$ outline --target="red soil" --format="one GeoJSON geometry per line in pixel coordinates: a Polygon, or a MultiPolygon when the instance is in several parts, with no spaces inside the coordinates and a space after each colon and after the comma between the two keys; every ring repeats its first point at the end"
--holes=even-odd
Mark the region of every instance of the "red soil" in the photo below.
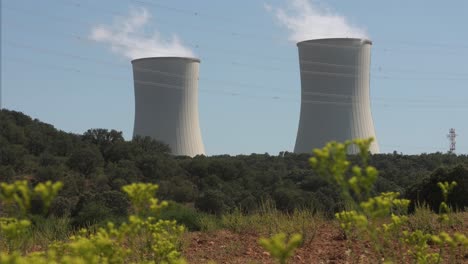
{"type": "MultiPolygon", "coordinates": [[[[226,263],[275,263],[269,255],[258,243],[260,235],[253,233],[244,233],[240,234],[225,230],[210,232],[192,232],[185,235],[184,242],[184,246],[183,255],[189,263],[208,263],[213,260],[216,264],[226,263]]],[[[289,263],[315,263],[319,264],[326,263],[382,263],[372,249],[370,243],[352,239],[347,241],[338,227],[330,223],[326,223],[319,227],[315,237],[296,251],[294,256],[290,259],[289,263]]],[[[468,263],[468,255],[462,256],[458,254],[456,263],[468,263]]],[[[466,234],[467,228],[465,221],[463,230],[466,234]]],[[[394,245],[395,252],[398,252],[398,245],[394,245]]],[[[413,263],[408,259],[406,261],[400,260],[405,263],[413,263]]],[[[442,263],[452,263],[447,260],[442,263]]],[[[400,249],[400,252],[404,252],[404,249],[400,249]]]]}

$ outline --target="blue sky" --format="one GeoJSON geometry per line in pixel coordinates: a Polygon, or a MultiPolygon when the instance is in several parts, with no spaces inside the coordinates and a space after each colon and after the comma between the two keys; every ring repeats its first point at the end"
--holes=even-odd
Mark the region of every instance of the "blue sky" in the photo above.
{"type": "MultiPolygon", "coordinates": [[[[288,40],[290,33],[264,5],[283,8],[288,4],[287,0],[259,1],[242,0],[238,1],[132,0],[95,1],[91,0],[3,0],[1,10],[1,82],[3,107],[23,112],[65,131],[81,133],[90,128],[120,129],[128,140],[132,136],[134,113],[133,84],[130,59],[110,51],[108,45],[88,39],[92,28],[98,25],[111,25],[116,18],[127,16],[131,9],[145,8],[151,16],[145,32],[158,31],[162,38],[170,39],[174,34],[201,59],[199,104],[200,124],[207,155],[265,153],[276,154],[282,150],[293,151],[297,131],[300,107],[300,91],[299,68],[296,44],[288,40]]],[[[440,1],[426,0],[404,1],[330,0],[313,2],[317,6],[345,17],[350,24],[365,30],[373,41],[371,81],[372,113],[381,151],[411,154],[447,151],[449,144],[446,135],[452,126],[457,130],[457,154],[468,154],[468,32],[468,2],[463,0],[440,1]]]]}

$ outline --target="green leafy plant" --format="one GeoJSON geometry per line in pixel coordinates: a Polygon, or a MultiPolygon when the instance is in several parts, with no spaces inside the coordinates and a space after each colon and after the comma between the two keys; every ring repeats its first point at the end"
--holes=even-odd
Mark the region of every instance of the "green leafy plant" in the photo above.
{"type": "Polygon", "coordinates": [[[258,243],[266,250],[281,264],[285,264],[289,258],[293,255],[296,249],[302,242],[302,236],[299,234],[293,234],[287,241],[287,237],[285,233],[280,233],[275,235],[270,238],[261,238],[258,243]]]}
{"type": "Polygon", "coordinates": [[[453,181],[451,183],[445,182],[439,182],[438,181],[437,186],[441,189],[443,197],[443,201],[440,203],[439,210],[439,220],[441,223],[445,223],[449,222],[449,215],[451,212],[451,210],[447,203],[448,201],[448,197],[449,193],[453,190],[453,188],[457,186],[457,182],[453,181]]]}
{"type": "Polygon", "coordinates": [[[11,217],[0,217],[0,238],[2,238],[6,245],[7,252],[11,252],[20,249],[23,245],[26,237],[29,233],[31,224],[31,220],[27,218],[31,205],[31,199],[36,197],[42,199],[44,206],[44,212],[46,212],[54,198],[62,187],[62,183],[53,183],[49,181],[37,184],[34,188],[30,187],[27,181],[24,180],[11,183],[0,183],[0,199],[7,208],[7,211],[14,212],[11,217]]]}
{"type": "Polygon", "coordinates": [[[26,180],[22,181],[16,181],[12,184],[4,183],[5,182],[0,183],[0,199],[8,204],[16,204],[22,213],[24,214],[30,209],[31,199],[31,191],[26,180]]]}
{"type": "MultiPolygon", "coordinates": [[[[32,253],[22,252],[15,244],[19,237],[24,236],[31,225],[31,221],[27,219],[5,218],[0,218],[0,234],[8,244],[7,251],[0,253],[0,263],[100,263],[185,263],[179,251],[179,237],[185,230],[174,221],[157,219],[161,209],[167,206],[167,202],[158,200],[154,195],[159,186],[152,184],[135,183],[123,187],[124,192],[129,196],[135,214],[129,216],[128,221],[118,226],[110,222],[105,226],[94,231],[83,229],[70,237],[68,241],[59,242],[49,245],[48,249],[32,253]]],[[[63,186],[61,182],[56,183],[48,182],[39,184],[31,189],[26,181],[19,181],[11,184],[2,183],[0,192],[2,201],[19,207],[25,216],[31,204],[31,197],[38,196],[47,208],[63,186]]]]}
{"type": "MultiPolygon", "coordinates": [[[[380,258],[375,261],[382,261],[386,263],[405,262],[412,258],[416,263],[440,263],[444,245],[448,245],[451,250],[450,259],[455,257],[455,248],[466,248],[466,239],[464,235],[459,233],[454,233],[453,237],[446,233],[441,233],[437,235],[432,235],[419,230],[411,232],[405,230],[409,219],[407,215],[410,200],[398,198],[400,194],[396,192],[386,192],[374,197],[369,197],[379,172],[373,167],[368,165],[369,155],[369,147],[373,140],[369,139],[357,139],[343,143],[333,142],[327,143],[324,148],[313,150],[314,156],[309,160],[312,168],[327,180],[338,185],[349,209],[335,215],[347,238],[351,237],[355,233],[361,234],[362,238],[371,240],[374,250],[380,258]],[[351,165],[347,158],[348,147],[354,144],[359,150],[360,163],[356,165],[351,165]],[[429,249],[429,240],[440,246],[439,253],[432,253],[429,249]],[[391,245],[398,245],[398,251],[393,250],[391,245]],[[406,248],[402,247],[399,242],[403,242],[406,248]]],[[[441,222],[447,222],[451,211],[447,203],[449,194],[457,183],[439,182],[438,185],[442,192],[444,200],[440,205],[439,218],[441,222]]]]}

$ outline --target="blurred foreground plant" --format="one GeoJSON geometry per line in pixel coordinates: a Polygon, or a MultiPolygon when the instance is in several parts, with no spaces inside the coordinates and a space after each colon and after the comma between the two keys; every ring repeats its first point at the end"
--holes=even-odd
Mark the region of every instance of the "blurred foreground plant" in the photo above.
{"type": "Polygon", "coordinates": [[[261,238],[258,243],[266,250],[281,264],[287,263],[287,259],[291,257],[294,253],[295,249],[302,243],[302,236],[299,234],[293,234],[288,241],[285,233],[280,233],[275,235],[268,239],[266,238],[261,238]]]}
{"type": "MultiPolygon", "coordinates": [[[[448,245],[451,250],[449,257],[452,261],[455,257],[455,247],[465,251],[468,243],[464,234],[454,233],[453,237],[443,232],[437,235],[426,234],[419,230],[412,232],[404,230],[408,221],[407,212],[410,200],[398,198],[400,194],[396,192],[386,192],[374,197],[370,196],[373,187],[378,175],[378,171],[368,164],[369,158],[369,148],[374,139],[368,139],[357,139],[343,143],[333,142],[327,143],[324,148],[313,150],[314,155],[310,160],[311,167],[325,179],[339,186],[344,200],[349,209],[335,215],[348,240],[354,235],[359,235],[363,238],[371,240],[374,251],[381,257],[377,260],[386,263],[408,262],[410,257],[417,263],[441,263],[444,245],[448,245]],[[351,162],[347,158],[348,147],[355,145],[359,150],[360,164],[351,166],[351,162]],[[433,253],[429,251],[429,240],[439,246],[439,253],[433,253]],[[398,245],[398,250],[394,250],[392,245],[398,245]],[[404,246],[399,243],[403,242],[404,246]]],[[[442,191],[444,199],[440,206],[439,215],[440,221],[444,222],[449,220],[450,209],[447,204],[448,194],[456,186],[456,182],[448,183],[437,183],[442,191]]],[[[463,251],[458,256],[464,256],[463,251]]]]}
{"type": "MultiPolygon", "coordinates": [[[[7,243],[6,251],[0,252],[0,263],[113,263],[185,263],[179,251],[179,237],[184,231],[182,226],[177,225],[175,221],[159,220],[157,217],[160,211],[168,203],[159,201],[154,195],[159,186],[152,184],[135,183],[122,187],[132,202],[133,209],[135,214],[130,215],[127,222],[117,227],[111,222],[104,228],[100,228],[95,232],[85,229],[80,230],[77,234],[71,236],[69,241],[56,242],[48,246],[47,250],[30,253],[20,250],[18,244],[19,238],[27,235],[31,224],[30,219],[0,218],[0,238],[7,243]]],[[[40,183],[31,189],[26,181],[18,181],[11,184],[1,183],[0,196],[1,202],[19,208],[25,217],[31,205],[31,198],[37,196],[42,200],[44,207],[48,208],[62,186],[60,182],[54,183],[50,182],[40,183]]]]}

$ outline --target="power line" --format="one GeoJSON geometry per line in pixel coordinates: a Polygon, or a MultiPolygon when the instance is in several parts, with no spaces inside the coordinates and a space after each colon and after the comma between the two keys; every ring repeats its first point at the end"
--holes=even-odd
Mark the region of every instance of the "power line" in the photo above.
{"type": "MultiPolygon", "coordinates": [[[[96,26],[88,21],[73,19],[67,17],[61,17],[56,15],[40,14],[35,11],[30,11],[23,9],[13,8],[9,6],[4,6],[5,9],[17,12],[25,13],[36,16],[45,17],[67,21],[77,21],[81,23],[87,24],[91,26],[96,26]]],[[[258,38],[279,39],[278,37],[269,36],[267,37],[263,36],[257,32],[253,33],[228,32],[225,30],[216,30],[216,33],[223,33],[230,36],[241,37],[246,37],[250,39],[254,38],[258,38]]],[[[164,5],[142,1],[134,0],[136,2],[149,4],[156,5],[165,9],[175,11],[173,10],[179,9],[178,13],[182,12],[187,13],[194,13],[201,14],[197,11],[191,11],[184,9],[174,8],[164,5]]],[[[66,2],[60,1],[60,2],[75,8],[80,8],[90,10],[97,10],[96,7],[90,7],[85,5],[81,3],[71,2],[66,2]]],[[[344,48],[352,48],[354,47],[329,44],[317,43],[304,43],[307,45],[313,45],[332,46],[344,48]]],[[[112,15],[124,16],[126,15],[119,12],[110,11],[106,8],[107,9],[101,9],[98,11],[112,15]]],[[[173,25],[176,24],[172,21],[167,21],[156,18],[154,20],[161,24],[173,25]]],[[[422,44],[417,45],[417,49],[409,51],[412,53],[417,53],[422,51],[421,48],[425,46],[422,44]]],[[[383,47],[384,52],[394,51],[398,51],[400,53],[405,50],[400,50],[392,48],[387,48],[383,47]]],[[[195,27],[196,28],[204,30],[206,32],[212,31],[214,25],[210,25],[210,30],[206,31],[206,27],[195,27]]],[[[182,27],[193,27],[195,26],[191,24],[178,24],[182,27]]],[[[453,47],[452,51],[445,49],[443,54],[445,55],[449,52],[453,52],[453,47]]],[[[215,20],[227,20],[223,17],[220,17],[215,20]]],[[[468,47],[460,46],[456,47],[463,49],[468,47]]],[[[436,47],[439,47],[443,44],[437,44],[436,47]]],[[[404,42],[407,47],[409,42],[404,42]]],[[[459,54],[454,52],[454,56],[459,54]]],[[[427,51],[433,53],[435,51],[427,51]]],[[[425,43],[428,45],[431,43],[425,43]]]]}
{"type": "MultiPolygon", "coordinates": [[[[446,152],[446,146],[431,146],[413,145],[406,145],[388,144],[379,144],[379,146],[387,148],[409,148],[414,149],[427,150],[439,152],[446,152]]],[[[468,148],[468,146],[460,146],[463,148],[468,148]]]]}
{"type": "MultiPolygon", "coordinates": [[[[333,67],[354,68],[359,68],[355,65],[343,65],[327,63],[315,61],[299,60],[300,64],[313,64],[333,67]]],[[[403,70],[399,69],[393,69],[388,70],[384,67],[384,71],[388,71],[398,73],[424,74],[442,74],[439,72],[423,72],[412,69],[407,69],[403,70]]],[[[85,42],[91,42],[95,43],[97,41],[90,40],[89,38],[75,34],[70,34],[59,32],[63,35],[67,37],[71,37],[74,39],[85,42]]],[[[260,57],[265,58],[279,60],[289,59],[293,59],[293,57],[285,58],[287,57],[281,57],[262,55],[255,54],[256,57],[260,57]]],[[[450,79],[458,79],[455,77],[466,77],[468,74],[458,73],[444,73],[444,75],[452,74],[454,78],[447,78],[450,79]]],[[[145,48],[142,46],[129,45],[121,44],[111,44],[114,46],[118,46],[132,48],[145,48]]],[[[284,69],[272,67],[272,68],[267,67],[263,66],[258,66],[258,68],[274,69],[275,70],[284,71],[284,69]]],[[[221,50],[217,49],[223,53],[227,53],[231,54],[235,52],[239,53],[238,51],[228,50],[221,50]]],[[[383,67],[379,66],[371,69],[381,72],[383,67]]],[[[190,44],[188,45],[197,49],[201,46],[197,44],[190,44]]],[[[232,65],[247,66],[237,62],[233,62],[232,65]]],[[[386,76],[382,76],[383,79],[390,79],[393,77],[386,76]]],[[[210,52],[217,50],[209,46],[210,52]]],[[[250,58],[254,54],[249,54],[250,58]]],[[[319,45],[324,45],[323,43],[319,45]]]]}
{"type": "MultiPolygon", "coordinates": [[[[354,68],[357,66],[349,65],[340,65],[321,62],[313,61],[304,61],[303,59],[300,63],[318,64],[336,67],[341,67],[354,68]]],[[[68,37],[72,37],[73,39],[82,41],[86,42],[90,42],[89,38],[81,36],[74,34],[69,34],[61,32],[61,34],[68,37]]],[[[385,76],[379,76],[377,75],[373,77],[384,79],[397,79],[393,76],[383,75],[385,76]]],[[[138,46],[125,45],[121,44],[112,44],[115,46],[120,46],[132,48],[138,48],[138,46]]],[[[441,79],[447,80],[459,80],[458,76],[453,76],[450,78],[445,77],[441,79]]],[[[237,62],[232,62],[232,65],[236,66],[249,67],[249,65],[243,65],[237,62]]],[[[424,78],[398,78],[398,79],[411,80],[415,79],[416,80],[424,80],[424,78]]],[[[269,67],[262,66],[267,70],[274,70],[285,71],[285,69],[272,69],[269,67]]],[[[419,72],[414,70],[409,70],[414,74],[427,74],[423,72],[419,72]]],[[[281,59],[281,58],[269,56],[261,56],[264,58],[277,59],[281,59]]],[[[198,49],[201,46],[197,44],[194,45],[193,44],[189,45],[198,49]]],[[[232,54],[234,51],[225,51],[227,50],[221,52],[232,54]]],[[[394,72],[403,73],[405,72],[401,70],[397,70],[394,72]]],[[[381,72],[382,68],[380,65],[377,69],[381,72]]],[[[441,78],[435,78],[431,75],[431,79],[439,79],[441,78]]],[[[466,77],[466,74],[462,74],[461,73],[462,77],[466,77]]],[[[210,53],[214,49],[210,48],[210,53]]],[[[261,65],[260,67],[257,69],[262,69],[261,65]]],[[[463,80],[465,78],[460,78],[463,80]]],[[[431,74],[433,73],[426,73],[431,74]]],[[[251,57],[253,56],[248,56],[251,57]]]]}
{"type": "MultiPolygon", "coordinates": [[[[301,101],[296,99],[276,96],[270,96],[256,95],[223,90],[200,89],[201,92],[219,93],[234,96],[240,95],[244,97],[257,98],[280,100],[284,101],[297,102],[316,104],[348,105],[354,104],[351,102],[338,102],[334,101],[314,100],[303,100],[301,101]]],[[[81,69],[58,66],[57,65],[45,64],[40,63],[41,67],[42,68],[46,67],[53,70],[63,70],[76,73],[87,74],[92,74],[102,78],[113,80],[117,78],[128,80],[121,76],[113,75],[101,74],[99,73],[82,71],[81,69]]],[[[180,86],[156,82],[152,82],[141,80],[134,80],[134,82],[156,87],[163,88],[181,89],[183,87],[180,86]]],[[[405,105],[411,107],[453,107],[468,107],[466,104],[462,105],[456,105],[452,104],[444,105],[413,105],[405,105]]],[[[26,59],[10,58],[8,59],[12,60],[29,61],[26,65],[31,66],[31,61],[26,59]]],[[[390,105],[384,104],[380,106],[386,107],[390,105]]]]}
{"type": "MultiPolygon", "coordinates": [[[[59,56],[63,57],[67,57],[100,64],[109,65],[128,68],[128,66],[121,64],[100,60],[93,58],[86,57],[65,52],[62,52],[45,48],[40,48],[36,46],[29,45],[22,43],[14,42],[8,40],[4,41],[16,48],[20,48],[32,50],[59,56]]],[[[265,87],[261,86],[252,84],[248,84],[237,82],[229,82],[222,80],[216,80],[208,78],[202,78],[202,80],[210,82],[220,83],[232,85],[239,86],[254,88],[265,87]]],[[[308,71],[301,71],[302,73],[316,75],[343,77],[347,78],[350,77],[354,77],[354,75],[349,75],[332,72],[308,71]]],[[[151,72],[159,74],[167,75],[180,78],[184,78],[184,76],[177,76],[172,73],[155,70],[153,69],[136,67],[134,70],[141,71],[151,72]]],[[[275,89],[278,91],[280,89],[275,89]]]]}
{"type": "MultiPolygon", "coordinates": [[[[433,75],[429,77],[400,77],[385,75],[378,75],[374,74],[371,78],[390,80],[468,80],[468,75],[464,74],[460,74],[460,76],[456,75],[448,77],[446,76],[441,77],[437,77],[433,75]]],[[[265,71],[279,71],[277,72],[294,71],[289,69],[290,70],[279,67],[275,67],[259,65],[255,65],[250,63],[249,64],[236,62],[235,61],[230,63],[235,66],[239,66],[253,69],[265,71]]],[[[330,73],[330,75],[337,74],[334,76],[351,77],[353,74],[340,73],[332,72],[322,72],[325,74],[330,73]]],[[[313,74],[316,72],[312,71],[303,70],[299,72],[313,74]]],[[[323,62],[321,62],[314,62],[319,64],[323,62]]],[[[421,75],[426,73],[420,72],[421,75]]],[[[341,66],[347,66],[346,64],[341,66]]],[[[303,60],[299,62],[304,62],[303,60]]],[[[414,74],[414,72],[411,73],[414,74]]]]}
{"type": "MultiPolygon", "coordinates": [[[[129,66],[121,64],[107,61],[99,60],[92,58],[82,56],[65,52],[62,52],[45,48],[40,48],[36,46],[29,45],[22,43],[14,42],[7,40],[5,42],[11,45],[16,48],[20,48],[33,50],[60,56],[70,57],[70,58],[82,60],[100,64],[109,65],[114,65],[119,67],[123,67],[127,68],[129,66]]],[[[339,73],[331,72],[323,72],[301,71],[307,74],[312,74],[333,76],[337,76],[352,77],[352,75],[343,75],[339,73]]],[[[237,82],[231,83],[238,86],[244,86],[251,87],[256,85],[248,84],[244,84],[237,82]]],[[[251,67],[251,65],[244,64],[240,64],[232,61],[232,65],[239,65],[247,67],[251,67]]],[[[137,70],[142,70],[151,71],[157,73],[163,73],[160,71],[156,71],[152,69],[144,69],[140,68],[137,70]]],[[[379,78],[392,79],[392,77],[384,76],[379,78]]],[[[275,70],[284,71],[281,69],[277,69],[275,70]]],[[[214,81],[209,79],[208,79],[204,78],[209,81],[214,81]]],[[[274,68],[265,68],[271,70],[274,68]]],[[[255,66],[255,68],[259,68],[259,66],[255,66]]],[[[447,79],[446,77],[441,79],[447,79]]],[[[217,82],[223,82],[222,80],[217,82]]]]}
{"type": "MultiPolygon", "coordinates": [[[[314,74],[334,76],[353,77],[353,74],[346,74],[331,72],[325,72],[309,71],[308,74],[314,74]]],[[[353,65],[342,65],[325,63],[321,62],[311,61],[299,61],[302,63],[316,64],[328,66],[338,67],[353,68],[353,65]]],[[[104,62],[95,60],[88,60],[90,59],[79,55],[69,54],[61,54],[63,55],[67,55],[70,57],[77,59],[93,61],[103,64],[108,64],[108,62],[104,62]]],[[[72,35],[63,34],[69,37],[71,36],[76,39],[90,41],[86,38],[78,35],[70,34],[72,35]]],[[[276,69],[274,70],[284,71],[284,69],[266,67],[257,65],[256,68],[269,70],[276,69]]],[[[247,67],[251,67],[251,65],[238,63],[239,62],[233,62],[230,64],[237,66],[247,67]]],[[[394,79],[394,77],[388,76],[378,76],[379,78],[386,79],[394,79]]],[[[252,87],[252,84],[242,84],[242,86],[252,87]]],[[[452,78],[447,79],[460,80],[464,79],[452,78]]],[[[239,85],[239,83],[231,83],[229,84],[239,85]]],[[[429,79],[441,79],[439,78],[435,78],[433,77],[429,79]]],[[[426,80],[428,78],[420,78],[426,80]]],[[[122,67],[124,65],[118,65],[122,67]]],[[[303,73],[307,73],[305,70],[303,73]]],[[[217,82],[223,82],[222,80],[217,82]]],[[[407,78],[410,79],[415,79],[413,78],[407,78]]],[[[206,80],[208,79],[203,79],[206,80]]]]}
{"type": "Polygon", "coordinates": [[[399,145],[395,145],[379,144],[379,146],[389,148],[408,148],[424,150],[435,150],[438,152],[442,152],[444,148],[445,147],[431,146],[412,146],[404,145],[406,146],[399,145]]]}
{"type": "MultiPolygon", "coordinates": [[[[100,73],[92,72],[87,72],[80,69],[75,68],[65,67],[43,63],[39,63],[27,59],[21,58],[5,57],[10,60],[14,60],[24,62],[28,62],[26,65],[31,67],[33,63],[40,65],[42,69],[48,68],[50,70],[59,70],[76,73],[85,74],[95,75],[95,76],[109,80],[114,80],[118,79],[129,80],[117,75],[109,75],[100,73]]],[[[271,99],[276,99],[281,98],[276,96],[261,96],[250,94],[241,93],[230,91],[223,90],[203,89],[198,89],[202,92],[214,93],[218,93],[232,96],[236,96],[240,95],[244,97],[256,98],[271,99]]],[[[156,82],[152,82],[143,80],[134,80],[135,83],[139,83],[160,88],[177,89],[181,89],[184,87],[175,85],[156,82]]]]}
{"type": "Polygon", "coordinates": [[[238,22],[234,19],[230,19],[225,16],[221,16],[209,14],[195,10],[184,9],[180,8],[173,7],[158,3],[145,1],[141,0],[128,0],[130,1],[140,3],[146,5],[157,6],[158,8],[162,8],[167,10],[173,12],[191,15],[198,17],[207,18],[207,19],[224,20],[229,20],[232,22],[238,22]]]}
{"type": "MultiPolygon", "coordinates": [[[[196,10],[192,10],[173,7],[157,3],[140,0],[128,0],[130,1],[137,2],[146,5],[150,5],[165,9],[169,11],[179,13],[191,15],[198,17],[202,17],[206,19],[215,20],[223,20],[225,21],[230,20],[235,23],[237,23],[237,20],[228,18],[224,16],[217,16],[209,14],[204,13],[196,10]]],[[[468,45],[453,45],[445,43],[424,42],[398,41],[393,40],[390,42],[398,43],[402,44],[406,46],[413,46],[420,47],[426,45],[426,46],[437,47],[447,48],[448,47],[455,47],[463,49],[468,49],[468,45]]],[[[238,33],[238,35],[242,35],[242,33],[238,33]]],[[[252,34],[247,34],[250,36],[252,34]]]]}

